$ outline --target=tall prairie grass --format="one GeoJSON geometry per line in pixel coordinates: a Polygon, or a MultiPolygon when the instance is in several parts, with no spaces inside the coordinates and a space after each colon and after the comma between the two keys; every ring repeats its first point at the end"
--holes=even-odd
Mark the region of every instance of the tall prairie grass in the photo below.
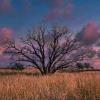
{"type": "MultiPolygon", "coordinates": [[[[14,75],[15,74],[9,75],[0,75],[0,100],[100,100],[100,72],[85,72],[81,73],[57,73],[53,75],[42,76],[40,75],[36,76],[24,74],[18,74],[18,73],[14,75]]],[[[10,72],[12,71],[7,71],[10,72]]]]}

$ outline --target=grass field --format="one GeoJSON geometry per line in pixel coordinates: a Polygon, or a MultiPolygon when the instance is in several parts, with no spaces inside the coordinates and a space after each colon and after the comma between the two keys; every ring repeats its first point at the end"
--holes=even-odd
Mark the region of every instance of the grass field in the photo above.
{"type": "Polygon", "coordinates": [[[57,73],[53,75],[42,76],[37,74],[33,75],[31,70],[25,70],[21,72],[15,71],[13,71],[5,69],[6,70],[0,70],[0,100],[100,100],[100,72],[91,72],[73,73],[57,73]]]}

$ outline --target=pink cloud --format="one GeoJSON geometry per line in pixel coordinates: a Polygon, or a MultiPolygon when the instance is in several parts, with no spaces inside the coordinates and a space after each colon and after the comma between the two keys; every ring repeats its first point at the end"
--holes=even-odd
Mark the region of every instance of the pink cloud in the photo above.
{"type": "Polygon", "coordinates": [[[93,22],[89,22],[86,26],[87,27],[84,27],[83,31],[84,33],[83,38],[85,39],[89,39],[93,38],[96,26],[97,25],[93,22]]]}
{"type": "Polygon", "coordinates": [[[8,28],[0,28],[0,55],[3,53],[4,49],[3,47],[5,39],[10,39],[12,37],[13,31],[12,29],[8,28]]]}
{"type": "Polygon", "coordinates": [[[3,38],[11,38],[13,31],[12,29],[8,28],[0,28],[0,37],[3,38]]]}
{"type": "Polygon", "coordinates": [[[52,7],[48,14],[44,17],[44,21],[49,21],[57,19],[64,18],[71,16],[73,8],[73,5],[71,0],[68,0],[66,3],[65,0],[53,0],[52,3],[52,7]]]}
{"type": "Polygon", "coordinates": [[[97,26],[96,23],[92,22],[89,22],[85,28],[83,29],[84,33],[85,33],[83,37],[85,38],[83,39],[89,39],[90,40],[95,38],[96,39],[100,37],[100,31],[99,33],[100,27],[97,26]]]}
{"type": "Polygon", "coordinates": [[[89,44],[95,43],[96,41],[100,39],[100,26],[99,26],[94,22],[92,21],[90,22],[84,27],[80,33],[81,34],[77,34],[79,35],[79,39],[81,39],[84,43],[89,44]]]}
{"type": "Polygon", "coordinates": [[[6,13],[11,11],[12,9],[12,5],[11,0],[1,0],[0,3],[0,12],[2,13],[6,13]]]}

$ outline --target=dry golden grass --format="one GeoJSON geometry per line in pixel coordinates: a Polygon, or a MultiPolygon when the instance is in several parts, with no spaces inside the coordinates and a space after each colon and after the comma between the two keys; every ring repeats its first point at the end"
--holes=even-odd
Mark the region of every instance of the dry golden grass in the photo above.
{"type": "Polygon", "coordinates": [[[28,71],[18,72],[15,75],[16,71],[15,70],[13,74],[11,74],[13,72],[9,70],[1,70],[0,73],[3,73],[3,74],[0,75],[0,100],[100,100],[100,72],[92,72],[74,73],[57,73],[53,75],[43,76],[34,76],[31,74],[18,74],[19,73],[27,72],[28,71]],[[7,73],[8,71],[9,73],[9,74],[7,73]],[[4,73],[5,72],[5,75],[4,73]]]}

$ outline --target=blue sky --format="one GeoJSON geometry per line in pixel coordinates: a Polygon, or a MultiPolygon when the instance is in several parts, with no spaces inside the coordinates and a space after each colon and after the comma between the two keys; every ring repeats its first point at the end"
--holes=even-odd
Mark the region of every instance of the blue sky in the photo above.
{"type": "Polygon", "coordinates": [[[71,29],[71,31],[77,32],[81,30],[81,28],[89,22],[92,21],[97,22],[95,23],[100,24],[99,17],[100,19],[100,0],[0,0],[0,28],[1,28],[5,27],[10,28],[14,30],[14,34],[17,35],[21,34],[25,34],[26,31],[30,29],[35,25],[44,24],[49,24],[56,23],[60,24],[65,25],[69,28],[71,29]],[[52,16],[58,12],[58,13],[60,12],[61,14],[55,15],[57,16],[52,16]],[[66,15],[62,14],[65,10],[65,12],[69,14],[66,15]],[[47,19],[45,18],[49,16],[52,18],[47,19]],[[57,9],[56,10],[56,11],[53,10],[57,9]]]}
{"type": "Polygon", "coordinates": [[[5,27],[6,27],[10,28],[14,30],[14,34],[24,34],[25,31],[29,29],[35,25],[38,25],[42,23],[49,24],[54,23],[58,23],[66,25],[73,31],[77,32],[77,31],[81,30],[82,27],[90,21],[94,21],[98,24],[100,24],[100,0],[0,0],[0,6],[5,6],[4,8],[0,7],[0,28],[5,27]],[[61,12],[62,14],[63,10],[67,10],[67,12],[71,14],[69,15],[63,16],[63,14],[58,15],[58,19],[57,16],[45,21],[44,22],[45,16],[49,16],[49,13],[53,14],[52,13],[52,11],[55,9],[59,11],[61,7],[62,11],[61,12]],[[69,6],[68,8],[64,8],[62,7],[66,7],[69,6]],[[62,5],[60,4],[61,2],[62,4],[62,5]],[[60,15],[60,19],[59,17],[60,15]],[[69,9],[69,12],[68,11],[69,9]]]}

